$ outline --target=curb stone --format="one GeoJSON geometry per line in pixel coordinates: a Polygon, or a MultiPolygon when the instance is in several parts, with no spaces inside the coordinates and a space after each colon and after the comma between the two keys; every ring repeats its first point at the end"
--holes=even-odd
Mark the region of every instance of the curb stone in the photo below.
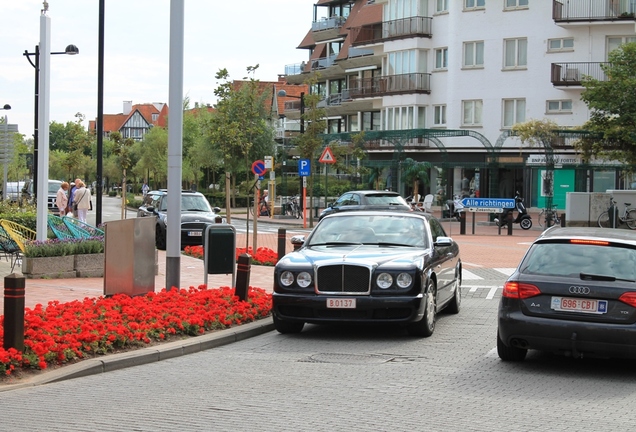
{"type": "Polygon", "coordinates": [[[199,336],[189,338],[118,354],[106,355],[101,358],[95,358],[81,361],[76,364],[62,367],[15,384],[0,386],[0,393],[8,391],[31,387],[92,375],[169,359],[210,349],[257,336],[274,330],[274,325],[270,316],[253,322],[199,336]]]}

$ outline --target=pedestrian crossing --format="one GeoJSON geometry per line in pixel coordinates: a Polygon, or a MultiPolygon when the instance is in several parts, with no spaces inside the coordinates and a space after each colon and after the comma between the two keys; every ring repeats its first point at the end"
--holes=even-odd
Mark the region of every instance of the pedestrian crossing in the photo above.
{"type": "Polygon", "coordinates": [[[516,268],[473,268],[470,270],[462,269],[462,289],[464,297],[484,298],[488,300],[500,297],[503,284],[507,278],[513,274],[516,268]]]}

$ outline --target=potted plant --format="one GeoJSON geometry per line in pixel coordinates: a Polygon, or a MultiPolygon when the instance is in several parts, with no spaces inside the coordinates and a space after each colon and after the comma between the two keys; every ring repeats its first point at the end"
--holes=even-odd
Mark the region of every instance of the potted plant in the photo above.
{"type": "Polygon", "coordinates": [[[51,239],[44,241],[34,241],[26,244],[22,265],[22,273],[28,278],[39,278],[98,277],[103,276],[104,260],[104,237],[91,237],[80,239],[51,239]]]}

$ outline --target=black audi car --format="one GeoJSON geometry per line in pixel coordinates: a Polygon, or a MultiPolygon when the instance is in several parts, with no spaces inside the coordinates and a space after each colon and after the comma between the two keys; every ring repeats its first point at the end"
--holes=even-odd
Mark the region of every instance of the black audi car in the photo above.
{"type": "Polygon", "coordinates": [[[303,243],[298,249],[284,256],[276,265],[274,275],[273,318],[276,329],[281,333],[294,333],[302,331],[305,323],[321,324],[343,322],[368,323],[404,323],[411,335],[427,337],[434,332],[437,312],[445,308],[452,313],[459,313],[461,301],[461,263],[458,245],[446,234],[438,220],[428,214],[397,211],[354,211],[326,216],[314,229],[307,238],[295,238],[296,243],[303,243]]]}
{"type": "MultiPolygon", "coordinates": [[[[203,245],[203,234],[207,225],[226,221],[219,214],[221,210],[219,207],[212,208],[203,194],[187,190],[181,190],[181,247],[197,245],[203,245]]],[[[167,219],[168,203],[168,190],[157,190],[148,193],[143,205],[138,209],[137,216],[141,217],[156,216],[156,234],[155,241],[157,249],[165,250],[166,246],[167,219]]]]}
{"type": "Polygon", "coordinates": [[[636,233],[626,230],[600,228],[552,227],[533,242],[516,270],[504,285],[498,313],[497,351],[500,358],[505,361],[523,361],[529,350],[538,350],[575,357],[613,357],[636,358],[636,233]]]}

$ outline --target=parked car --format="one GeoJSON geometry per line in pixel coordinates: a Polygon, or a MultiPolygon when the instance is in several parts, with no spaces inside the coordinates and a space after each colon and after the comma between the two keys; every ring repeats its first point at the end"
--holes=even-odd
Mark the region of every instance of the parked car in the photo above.
{"type": "Polygon", "coordinates": [[[506,361],[520,361],[525,359],[528,350],[539,350],[576,357],[619,357],[636,358],[636,233],[626,230],[580,227],[552,227],[534,241],[517,268],[504,285],[498,315],[497,349],[499,357],[506,361]]]}
{"type": "Polygon", "coordinates": [[[344,211],[361,210],[401,210],[412,211],[411,206],[401,195],[396,192],[372,190],[349,191],[342,195],[334,202],[329,204],[327,208],[323,210],[319,216],[319,220],[330,214],[344,211]]]}
{"type": "Polygon", "coordinates": [[[274,273],[273,318],[276,329],[281,333],[296,333],[302,331],[305,323],[321,324],[343,322],[368,323],[403,323],[411,335],[426,337],[433,334],[437,313],[445,308],[452,313],[459,313],[461,301],[461,274],[462,268],[458,246],[445,232],[439,221],[429,214],[421,212],[387,211],[355,211],[329,215],[319,222],[306,239],[301,235],[292,240],[301,247],[287,254],[277,263],[274,273]]]}
{"type": "MultiPolygon", "coordinates": [[[[181,190],[181,247],[203,244],[203,234],[207,225],[226,221],[219,214],[221,210],[219,207],[212,208],[203,194],[185,190],[181,190]]],[[[158,249],[165,250],[166,246],[166,238],[167,227],[166,223],[168,207],[168,190],[149,191],[146,202],[138,209],[137,217],[143,217],[156,216],[156,235],[155,242],[158,249]]]]}
{"type": "MultiPolygon", "coordinates": [[[[32,202],[33,192],[33,183],[30,179],[26,181],[12,182],[7,182],[7,199],[13,202],[17,202],[21,197],[24,202],[32,202]]],[[[57,194],[62,181],[48,179],[47,202],[47,207],[49,211],[57,212],[58,210],[55,203],[57,194]]]]}

